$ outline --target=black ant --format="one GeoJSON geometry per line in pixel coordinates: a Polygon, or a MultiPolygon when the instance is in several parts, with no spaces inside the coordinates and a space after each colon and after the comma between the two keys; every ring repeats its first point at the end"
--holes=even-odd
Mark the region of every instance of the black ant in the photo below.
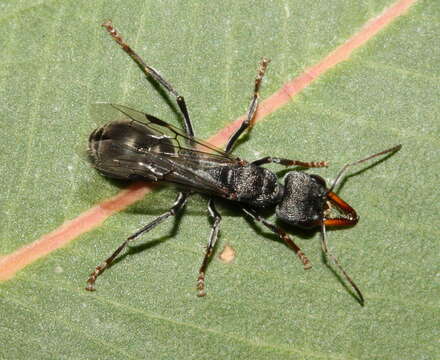
{"type": "Polygon", "coordinates": [[[326,162],[306,162],[273,157],[266,157],[250,162],[232,156],[232,150],[238,138],[250,127],[257,108],[260,86],[270,60],[263,58],[260,63],[253,94],[246,118],[227,143],[224,151],[196,138],[184,98],[153,68],[149,66],[132,50],[109,20],[103,25],[112,37],[136,63],[146,75],[150,76],[174,96],[182,114],[185,126],[183,131],[151,115],[139,112],[121,105],[103,104],[116,112],[118,119],[94,130],[89,139],[89,156],[95,167],[102,174],[112,178],[129,180],[162,181],[178,185],[181,189],[175,202],[170,209],[130,236],[103,262],[92,272],[87,282],[86,290],[93,291],[96,279],[114,260],[123,249],[133,240],[182,210],[189,196],[195,192],[209,195],[208,210],[213,223],[208,243],[197,281],[198,295],[205,296],[205,277],[207,266],[218,236],[221,217],[215,206],[215,198],[224,198],[232,201],[249,217],[259,222],[279,236],[296,253],[306,270],[311,267],[310,261],[284,230],[260,216],[258,210],[264,208],[275,208],[277,217],[287,224],[304,228],[320,227],[322,236],[322,247],[325,254],[334,262],[357,293],[360,303],[364,303],[363,294],[328,249],[326,238],[326,227],[354,226],[359,219],[354,209],[333,192],[348,168],[381,155],[393,153],[401,149],[401,144],[345,165],[329,188],[322,177],[297,171],[288,172],[282,185],[275,174],[261,165],[274,163],[285,166],[297,166],[305,168],[316,168],[328,166],[326,162]],[[338,210],[338,216],[332,215],[332,209],[338,210]]]}

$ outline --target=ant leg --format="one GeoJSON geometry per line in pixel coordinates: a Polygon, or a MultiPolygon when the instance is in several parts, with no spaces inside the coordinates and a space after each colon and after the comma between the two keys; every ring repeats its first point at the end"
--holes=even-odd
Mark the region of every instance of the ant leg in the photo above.
{"type": "Polygon", "coordinates": [[[260,222],[268,228],[279,236],[296,254],[300,260],[303,264],[305,270],[310,269],[312,266],[309,259],[306,256],[301,250],[293,241],[285,231],[281,228],[263,218],[254,211],[248,208],[241,208],[244,212],[255,220],[260,222]]]}
{"type": "Polygon", "coordinates": [[[225,150],[226,153],[230,153],[232,150],[232,148],[237,140],[244,131],[251,126],[252,121],[254,118],[256,110],[258,105],[259,93],[261,83],[270,60],[266,58],[264,58],[260,61],[258,74],[255,80],[255,84],[253,96],[247,112],[246,119],[242,123],[239,129],[232,135],[227,144],[225,150]]]}
{"type": "Polygon", "coordinates": [[[174,216],[183,208],[187,201],[187,199],[190,194],[181,192],[178,195],[176,200],[172,207],[166,212],[159,216],[151,222],[142,228],[137,231],[126,239],[112,254],[112,255],[95,268],[95,269],[90,275],[87,281],[87,285],[86,290],[90,291],[94,291],[95,289],[94,285],[97,278],[99,276],[103,273],[105,269],[109,268],[115,259],[118,255],[128,244],[132,240],[133,240],[142,234],[148,232],[169,217],[174,216]]]}
{"type": "Polygon", "coordinates": [[[197,282],[198,296],[202,297],[206,295],[205,288],[205,276],[207,267],[215,245],[218,237],[219,227],[221,220],[221,216],[218,212],[215,207],[214,200],[210,199],[208,204],[209,216],[213,219],[213,223],[210,236],[203,261],[201,266],[199,270],[199,274],[197,282]]]}
{"type": "Polygon", "coordinates": [[[162,86],[170,93],[175,97],[179,108],[184,118],[185,131],[189,137],[194,137],[194,133],[192,125],[186,104],[183,96],[179,95],[179,93],[174,89],[172,85],[161,76],[157,70],[150,66],[146,64],[138,54],[132,50],[130,46],[125,42],[121,35],[112,23],[110,19],[104,23],[102,25],[108,32],[111,36],[121,47],[135,62],[144,73],[148,76],[150,76],[162,86]]]}
{"type": "Polygon", "coordinates": [[[298,166],[308,168],[315,168],[326,167],[328,166],[328,162],[324,161],[314,162],[305,162],[297,160],[293,160],[282,158],[272,157],[268,156],[254,161],[250,164],[257,165],[261,165],[265,164],[274,163],[281,165],[290,167],[293,166],[298,166]]]}

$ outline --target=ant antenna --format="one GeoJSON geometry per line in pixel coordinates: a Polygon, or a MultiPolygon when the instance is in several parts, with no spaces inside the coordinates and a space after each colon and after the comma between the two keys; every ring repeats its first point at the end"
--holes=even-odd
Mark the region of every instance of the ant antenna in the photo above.
{"type": "Polygon", "coordinates": [[[364,307],[364,298],[360,290],[353,280],[351,278],[346,272],[340,264],[336,257],[331,253],[329,251],[327,242],[326,237],[326,229],[324,221],[322,224],[321,236],[322,242],[321,241],[323,251],[326,255],[328,259],[329,257],[336,266],[337,266],[344,276],[349,283],[350,283],[352,287],[356,292],[358,296],[358,299],[362,307],[363,305],[364,307]]]}
{"type": "MultiPolygon", "coordinates": [[[[322,223],[321,228],[322,250],[326,255],[338,268],[341,271],[345,278],[350,284],[357,294],[361,306],[364,306],[364,298],[359,288],[351,278],[342,267],[337,259],[329,250],[326,237],[326,232],[325,219],[322,223]]],[[[354,162],[345,164],[337,175],[330,188],[327,192],[327,194],[331,193],[334,189],[340,182],[348,168],[355,165],[365,162],[373,158],[386,154],[393,153],[401,149],[402,145],[401,144],[375,154],[369,156],[354,162]]]]}
{"type": "Polygon", "coordinates": [[[340,181],[342,178],[347,169],[351,166],[353,166],[364,162],[381,155],[389,153],[393,153],[401,149],[402,145],[400,144],[398,145],[393,147],[375,154],[369,156],[360,160],[344,165],[334,180],[332,185],[328,191],[328,193],[333,191],[333,190],[340,181]]]}

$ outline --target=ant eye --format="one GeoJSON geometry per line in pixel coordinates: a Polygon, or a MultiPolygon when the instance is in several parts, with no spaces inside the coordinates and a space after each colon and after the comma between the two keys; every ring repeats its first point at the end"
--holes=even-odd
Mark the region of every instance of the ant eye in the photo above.
{"type": "Polygon", "coordinates": [[[312,175],[308,175],[313,179],[316,180],[316,181],[318,184],[324,186],[322,187],[326,187],[326,182],[321,176],[314,174],[310,174],[312,175]]]}

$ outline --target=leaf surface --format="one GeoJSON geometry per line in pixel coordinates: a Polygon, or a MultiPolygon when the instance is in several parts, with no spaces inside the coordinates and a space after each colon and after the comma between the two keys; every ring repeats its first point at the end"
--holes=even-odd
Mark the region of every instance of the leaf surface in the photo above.
{"type": "MultiPolygon", "coordinates": [[[[88,273],[115,249],[124,238],[169,208],[176,195],[173,188],[157,188],[142,200],[109,218],[99,227],[25,268],[9,281],[0,284],[0,358],[151,359],[439,359],[438,338],[439,300],[438,269],[439,239],[438,214],[439,124],[440,2],[420,1],[341,63],[324,74],[282,108],[265,117],[235,149],[237,156],[251,160],[268,155],[304,160],[327,160],[331,167],[312,171],[331,181],[342,165],[402,142],[402,150],[382,163],[349,177],[338,193],[358,211],[362,221],[352,229],[328,232],[331,248],[366,296],[366,306],[362,309],[322,259],[318,234],[304,234],[288,229],[315,265],[306,273],[292,252],[265,230],[246,221],[232,205],[218,205],[223,217],[220,240],[207,272],[207,297],[196,298],[196,278],[210,229],[204,197],[193,196],[183,216],[150,232],[97,281],[97,293],[88,293],[84,289],[88,273]],[[223,263],[216,258],[226,244],[236,249],[233,263],[223,263]]],[[[87,137],[95,126],[89,116],[90,103],[116,102],[149,113],[180,127],[174,104],[151,83],[98,25],[110,17],[132,47],[186,97],[198,137],[207,138],[246,112],[259,59],[264,55],[272,60],[262,87],[263,100],[318,62],[393,3],[389,1],[326,1],[244,2],[86,1],[26,1],[1,3],[0,100],[1,119],[0,166],[1,203],[0,254],[7,255],[83,213],[101,201],[119,193],[122,185],[99,176],[74,150],[87,145],[87,137]]]]}

